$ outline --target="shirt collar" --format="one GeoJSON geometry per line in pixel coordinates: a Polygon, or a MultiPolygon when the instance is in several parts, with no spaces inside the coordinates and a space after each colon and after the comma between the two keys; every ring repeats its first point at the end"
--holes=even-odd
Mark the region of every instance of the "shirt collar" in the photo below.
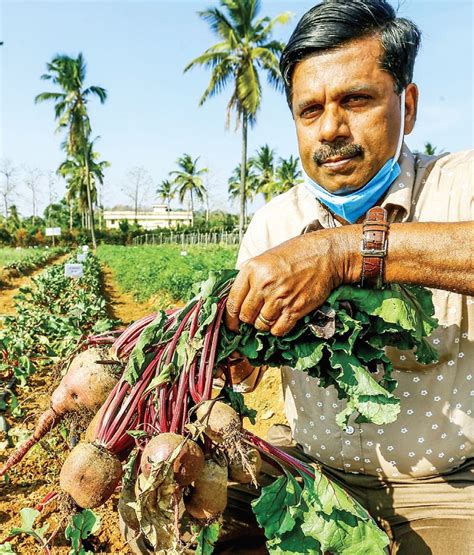
{"type": "Polygon", "coordinates": [[[410,216],[412,199],[415,176],[415,158],[405,143],[398,161],[401,169],[400,175],[389,188],[381,205],[384,208],[388,211],[391,221],[406,222],[410,216]]]}

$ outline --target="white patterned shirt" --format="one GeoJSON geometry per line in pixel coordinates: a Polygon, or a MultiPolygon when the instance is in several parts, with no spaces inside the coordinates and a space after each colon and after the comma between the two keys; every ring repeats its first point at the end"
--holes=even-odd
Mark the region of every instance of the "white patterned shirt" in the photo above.
{"type": "MultiPolygon", "coordinates": [[[[428,339],[439,352],[439,362],[426,366],[419,364],[412,353],[389,348],[387,352],[395,367],[393,377],[399,382],[395,393],[401,400],[401,411],[396,421],[387,425],[357,424],[353,415],[344,431],[337,425],[334,417],[345,408],[345,401],[338,400],[335,387],[320,388],[317,380],[288,367],[282,370],[283,389],[286,415],[294,437],[306,453],[326,465],[348,472],[378,475],[395,481],[438,474],[452,470],[473,456],[474,430],[473,421],[474,399],[474,298],[442,290],[432,290],[439,327],[428,339]]],[[[391,186],[382,204],[400,222],[447,222],[474,220],[474,150],[438,157],[412,154],[405,145],[399,160],[402,172],[391,186]]],[[[301,183],[269,202],[254,215],[239,251],[238,264],[300,234],[307,225],[317,220],[326,228],[340,225],[301,183]]]]}

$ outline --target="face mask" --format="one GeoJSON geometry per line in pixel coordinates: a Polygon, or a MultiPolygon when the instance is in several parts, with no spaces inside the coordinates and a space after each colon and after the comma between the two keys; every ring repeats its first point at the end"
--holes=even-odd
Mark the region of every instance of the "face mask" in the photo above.
{"type": "Polygon", "coordinates": [[[401,123],[398,144],[394,157],[390,158],[370,181],[360,189],[347,193],[330,193],[314,181],[304,172],[304,183],[306,187],[315,197],[335,214],[340,216],[350,223],[354,223],[372,207],[383,195],[388,189],[395,179],[400,175],[401,171],[398,161],[403,143],[404,131],[405,107],[405,89],[401,94],[401,123]]]}

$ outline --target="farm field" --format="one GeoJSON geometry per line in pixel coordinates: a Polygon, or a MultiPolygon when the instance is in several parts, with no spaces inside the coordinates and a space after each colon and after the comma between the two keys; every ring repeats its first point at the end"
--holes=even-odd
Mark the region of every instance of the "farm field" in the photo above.
{"type": "MultiPolygon", "coordinates": [[[[187,256],[182,256],[180,248],[167,247],[162,253],[158,247],[127,248],[103,246],[97,251],[101,265],[101,290],[106,302],[105,309],[109,318],[117,318],[127,323],[149,314],[158,308],[182,305],[191,292],[190,287],[193,282],[207,276],[208,270],[234,266],[236,253],[234,248],[187,249],[187,256]],[[171,272],[174,267],[175,280],[170,279],[171,272]]],[[[60,427],[48,434],[10,474],[8,483],[0,485],[0,542],[7,538],[12,528],[20,526],[20,510],[36,507],[47,494],[58,489],[58,476],[61,465],[67,454],[69,438],[66,427],[60,427]]],[[[10,434],[14,441],[23,439],[32,432],[34,419],[49,406],[51,392],[58,383],[57,365],[53,362],[43,365],[25,379],[25,386],[17,388],[17,403],[21,413],[14,417],[6,411],[7,419],[12,427],[10,434]]],[[[279,373],[272,369],[264,377],[257,391],[248,395],[246,401],[249,407],[257,409],[262,418],[257,426],[245,425],[263,437],[273,422],[282,421],[279,373]]],[[[91,553],[132,553],[120,535],[117,523],[117,494],[102,507],[94,511],[102,521],[96,534],[87,539],[84,545],[91,553]]],[[[46,540],[58,530],[64,530],[66,520],[55,500],[46,505],[33,525],[37,528],[49,524],[46,540]]],[[[38,540],[27,534],[20,534],[9,539],[13,553],[23,554],[41,551],[38,540]]],[[[51,543],[51,553],[69,553],[71,546],[60,531],[51,543]]],[[[0,431],[0,465],[10,452],[9,439],[0,431]]],[[[22,286],[31,285],[32,278],[23,278],[22,286]]],[[[97,308],[97,316],[102,319],[104,314],[97,308]]],[[[94,320],[93,310],[87,318],[94,320]]],[[[98,296],[97,307],[103,306],[98,296]]],[[[42,270],[33,275],[43,275],[42,270]]]]}
{"type": "Polygon", "coordinates": [[[234,268],[238,249],[234,246],[192,246],[184,248],[175,245],[127,247],[119,246],[103,245],[98,248],[97,257],[111,269],[115,281],[122,292],[131,293],[137,302],[142,302],[152,300],[156,308],[166,308],[173,303],[185,301],[192,296],[192,285],[207,278],[209,271],[227,268],[234,268]]]}

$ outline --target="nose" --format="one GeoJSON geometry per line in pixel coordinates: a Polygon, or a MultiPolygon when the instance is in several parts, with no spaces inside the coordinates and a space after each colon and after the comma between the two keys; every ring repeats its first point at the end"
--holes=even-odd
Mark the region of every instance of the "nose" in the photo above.
{"type": "Polygon", "coordinates": [[[338,139],[346,139],[350,137],[350,131],[345,112],[341,108],[336,105],[327,105],[325,108],[319,119],[320,127],[319,126],[320,143],[333,142],[338,139]]]}

